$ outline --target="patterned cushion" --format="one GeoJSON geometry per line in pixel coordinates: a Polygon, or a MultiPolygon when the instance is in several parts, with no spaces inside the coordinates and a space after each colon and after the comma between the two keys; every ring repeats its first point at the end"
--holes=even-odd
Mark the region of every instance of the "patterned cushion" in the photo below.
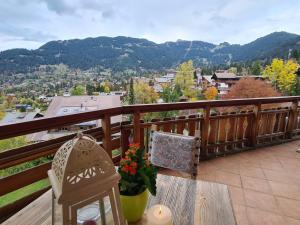
{"type": "Polygon", "coordinates": [[[189,173],[193,173],[195,168],[194,164],[195,160],[196,146],[197,142],[195,137],[180,135],[176,134],[168,133],[153,131],[151,137],[152,141],[151,142],[150,159],[153,165],[157,166],[185,172],[189,173]]]}

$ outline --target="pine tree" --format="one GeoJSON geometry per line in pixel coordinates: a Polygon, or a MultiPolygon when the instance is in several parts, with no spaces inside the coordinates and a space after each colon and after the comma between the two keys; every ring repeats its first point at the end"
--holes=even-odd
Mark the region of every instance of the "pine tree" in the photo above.
{"type": "Polygon", "coordinates": [[[130,81],[129,94],[129,103],[130,105],[135,104],[135,100],[134,89],[133,80],[131,77],[130,81]]]}
{"type": "Polygon", "coordinates": [[[299,54],[297,50],[298,49],[293,49],[291,53],[291,58],[295,59],[296,60],[300,59],[299,58],[299,54]]]}

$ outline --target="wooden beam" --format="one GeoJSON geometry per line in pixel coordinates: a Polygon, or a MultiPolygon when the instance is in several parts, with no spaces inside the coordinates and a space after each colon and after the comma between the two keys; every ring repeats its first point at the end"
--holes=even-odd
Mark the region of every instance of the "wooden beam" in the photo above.
{"type": "Polygon", "coordinates": [[[51,167],[51,162],[49,162],[26,170],[16,174],[5,177],[0,179],[0,184],[1,188],[0,191],[0,195],[3,195],[28,185],[40,180],[48,177],[47,172],[51,167]]]}
{"type": "Polygon", "coordinates": [[[140,143],[141,135],[141,127],[140,122],[141,124],[140,117],[140,112],[135,112],[133,116],[134,133],[134,135],[133,141],[136,143],[140,143]]]}
{"type": "Polygon", "coordinates": [[[112,156],[112,149],[111,132],[111,119],[109,114],[106,114],[102,120],[101,119],[101,123],[103,131],[103,146],[105,150],[109,155],[111,158],[112,156]]]}

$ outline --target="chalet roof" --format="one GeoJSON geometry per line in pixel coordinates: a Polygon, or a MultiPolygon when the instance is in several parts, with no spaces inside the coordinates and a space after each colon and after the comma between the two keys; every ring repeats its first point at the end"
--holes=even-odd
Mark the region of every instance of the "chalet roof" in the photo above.
{"type": "Polygon", "coordinates": [[[55,96],[49,106],[45,114],[45,117],[50,117],[70,114],[75,113],[97,110],[115,107],[121,106],[121,103],[120,96],[114,95],[111,95],[107,96],[55,96]]]}
{"type": "Polygon", "coordinates": [[[210,83],[212,83],[210,84],[214,83],[214,80],[212,80],[212,75],[203,75],[202,78],[206,80],[210,83]]]}
{"type": "Polygon", "coordinates": [[[171,82],[170,78],[164,77],[161,77],[153,79],[156,81],[154,82],[163,83],[170,83],[171,82]]]}
{"type": "Polygon", "coordinates": [[[215,72],[214,74],[217,78],[218,79],[234,79],[238,77],[233,73],[227,72],[226,72],[215,72]]]}
{"type": "Polygon", "coordinates": [[[29,121],[33,119],[38,117],[42,117],[44,115],[40,114],[40,109],[36,109],[35,111],[31,112],[6,112],[5,117],[0,121],[0,125],[6,124],[9,123],[13,123],[29,121]]]}
{"type": "MultiPolygon", "coordinates": [[[[104,109],[117,107],[121,106],[121,100],[119,95],[107,95],[105,96],[55,96],[49,106],[45,114],[45,117],[61,116],[64,115],[77,113],[104,109]]],[[[68,134],[68,132],[50,132],[45,131],[27,135],[27,139],[32,142],[42,141],[47,140],[58,137],[68,134]]],[[[78,125],[95,125],[100,126],[102,121],[96,120],[77,124],[78,125]]],[[[122,122],[122,116],[115,116],[111,118],[111,123],[122,122]]]]}

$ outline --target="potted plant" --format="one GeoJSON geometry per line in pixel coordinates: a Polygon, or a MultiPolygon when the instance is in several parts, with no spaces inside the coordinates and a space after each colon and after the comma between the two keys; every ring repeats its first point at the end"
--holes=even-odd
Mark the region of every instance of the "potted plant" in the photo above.
{"type": "Polygon", "coordinates": [[[118,171],[121,176],[119,184],[120,192],[121,204],[124,215],[128,222],[134,222],[138,221],[142,217],[147,204],[148,198],[148,192],[155,196],[156,194],[156,185],[157,169],[152,165],[148,159],[147,153],[145,153],[144,148],[140,148],[139,144],[130,144],[128,149],[125,153],[125,157],[121,159],[120,164],[118,171]]]}

